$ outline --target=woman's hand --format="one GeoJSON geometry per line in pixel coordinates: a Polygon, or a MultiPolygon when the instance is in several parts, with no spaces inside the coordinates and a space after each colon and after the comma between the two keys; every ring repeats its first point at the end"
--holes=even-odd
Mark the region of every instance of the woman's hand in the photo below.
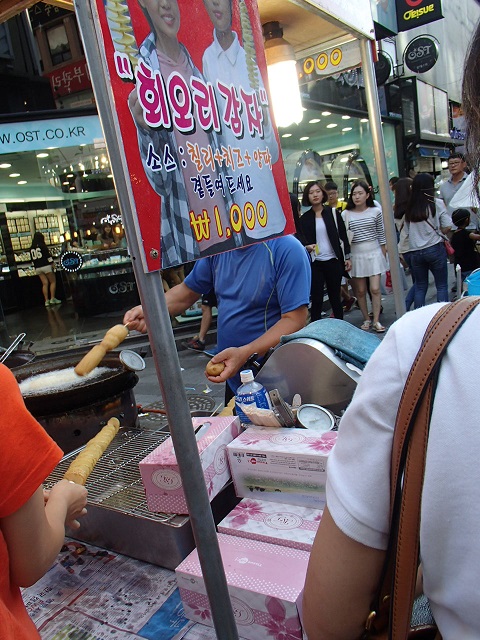
{"type": "Polygon", "coordinates": [[[50,490],[45,507],[55,512],[61,508],[65,508],[66,512],[64,522],[66,527],[73,529],[77,529],[81,526],[77,519],[86,515],[87,491],[85,487],[67,480],[61,480],[50,490]]]}
{"type": "Polygon", "coordinates": [[[316,244],[310,244],[305,246],[308,252],[311,253],[315,251],[316,244]]]}
{"type": "Polygon", "coordinates": [[[352,260],[349,259],[345,260],[345,269],[347,272],[351,270],[352,266],[351,261],[352,260]]]}
{"type": "Polygon", "coordinates": [[[136,89],[134,89],[130,94],[128,98],[128,105],[131,112],[133,118],[136,124],[143,129],[149,129],[149,128],[145,121],[142,107],[139,101],[136,89]]]}

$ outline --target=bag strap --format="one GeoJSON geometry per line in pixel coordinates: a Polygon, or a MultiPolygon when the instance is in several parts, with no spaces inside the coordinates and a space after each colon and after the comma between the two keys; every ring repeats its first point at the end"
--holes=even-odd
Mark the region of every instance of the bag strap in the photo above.
{"type": "Polygon", "coordinates": [[[426,330],[421,346],[409,373],[399,405],[396,421],[392,450],[391,475],[391,509],[389,543],[381,581],[374,608],[367,621],[367,628],[371,627],[383,604],[389,600],[390,611],[389,622],[389,637],[393,640],[404,640],[409,632],[418,560],[421,498],[430,420],[440,362],[452,338],[468,316],[480,302],[480,297],[466,297],[443,307],[434,316],[426,330]]]}
{"type": "Polygon", "coordinates": [[[431,224],[427,218],[426,220],[427,224],[434,230],[437,235],[445,241],[449,241],[448,237],[431,224]]]}

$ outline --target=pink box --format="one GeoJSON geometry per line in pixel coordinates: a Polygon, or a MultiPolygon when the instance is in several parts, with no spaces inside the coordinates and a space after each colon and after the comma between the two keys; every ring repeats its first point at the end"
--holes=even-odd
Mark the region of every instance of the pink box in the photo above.
{"type": "Polygon", "coordinates": [[[250,427],[227,446],[229,462],[237,496],[291,504],[317,509],[323,509],[325,505],[325,489],[328,458],[336,442],[337,432],[330,431],[320,434],[312,430],[294,428],[250,427]]]}
{"type": "MultiPolygon", "coordinates": [[[[288,637],[289,640],[302,640],[302,632],[298,609],[302,595],[309,557],[308,552],[233,536],[218,534],[218,539],[229,591],[239,636],[253,640],[273,640],[288,637]]],[[[197,553],[195,549],[176,569],[177,580],[186,616],[192,620],[213,626],[209,602],[206,592],[197,553]]]]}
{"type": "MultiPolygon", "coordinates": [[[[187,514],[188,511],[177,461],[171,438],[168,438],[158,447],[144,458],[139,464],[140,472],[145,490],[149,510],[156,512],[187,514]]],[[[204,426],[205,432],[199,433],[198,448],[210,501],[215,497],[231,477],[226,454],[226,447],[239,433],[241,429],[239,419],[234,416],[198,418],[192,418],[193,428],[204,426]]]]}
{"type": "Polygon", "coordinates": [[[303,550],[310,551],[322,516],[323,511],[299,506],[244,498],[219,524],[217,528],[219,532],[303,550]]]}

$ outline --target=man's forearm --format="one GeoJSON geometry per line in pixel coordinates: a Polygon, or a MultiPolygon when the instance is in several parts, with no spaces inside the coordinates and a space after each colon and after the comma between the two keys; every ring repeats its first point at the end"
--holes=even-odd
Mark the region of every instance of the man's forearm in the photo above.
{"type": "Polygon", "coordinates": [[[245,360],[254,353],[258,353],[260,355],[264,355],[271,347],[275,347],[280,341],[281,336],[290,334],[299,330],[305,326],[307,317],[307,307],[305,306],[297,309],[282,316],[270,329],[253,341],[239,348],[245,353],[245,360]]]}
{"type": "Polygon", "coordinates": [[[166,292],[165,297],[169,314],[172,316],[178,315],[182,313],[191,306],[199,299],[200,295],[192,290],[183,282],[177,285],[166,292]]]}

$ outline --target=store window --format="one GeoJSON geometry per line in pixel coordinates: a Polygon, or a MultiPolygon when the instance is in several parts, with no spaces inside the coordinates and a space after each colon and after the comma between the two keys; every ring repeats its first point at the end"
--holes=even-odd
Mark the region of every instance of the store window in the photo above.
{"type": "Polygon", "coordinates": [[[72,55],[66,30],[64,24],[61,23],[46,30],[46,34],[51,60],[52,66],[58,65],[71,59],[72,55]]]}
{"type": "Polygon", "coordinates": [[[0,24],[0,58],[7,59],[13,59],[13,53],[10,36],[7,23],[5,22],[0,24]]]}
{"type": "MultiPolygon", "coordinates": [[[[340,199],[346,199],[353,181],[359,178],[365,179],[378,191],[378,187],[373,150],[372,137],[368,118],[335,111],[320,106],[306,109],[301,124],[279,129],[280,140],[289,191],[300,193],[308,180],[319,180],[323,182],[332,180],[338,184],[340,199]]],[[[395,125],[386,122],[383,127],[389,175],[398,175],[398,167],[395,137],[395,125]]]]}
{"type": "Polygon", "coordinates": [[[425,83],[417,79],[417,96],[420,128],[421,134],[431,134],[443,136],[449,138],[448,96],[446,92],[425,83]]]}

